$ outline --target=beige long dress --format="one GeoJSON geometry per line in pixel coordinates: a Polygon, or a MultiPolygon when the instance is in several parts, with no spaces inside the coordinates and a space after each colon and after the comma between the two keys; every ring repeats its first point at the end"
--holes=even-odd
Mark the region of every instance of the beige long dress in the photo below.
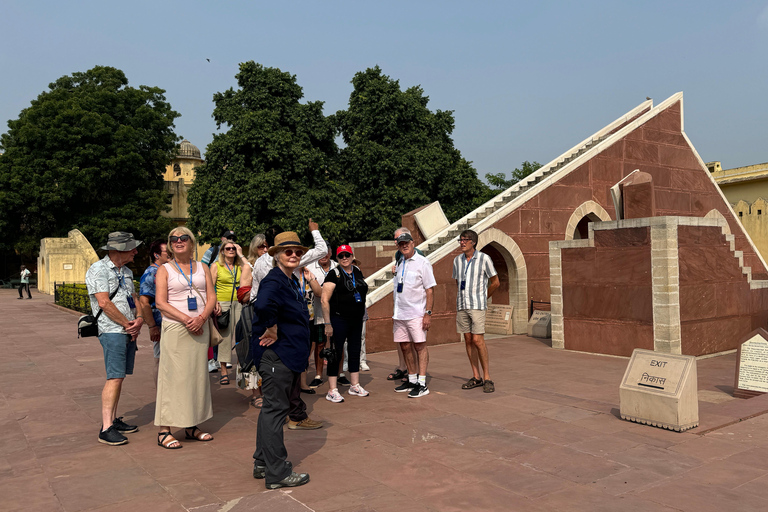
{"type": "MultiPolygon", "coordinates": [[[[183,324],[163,317],[161,337],[161,355],[159,361],[155,425],[160,426],[190,427],[195,426],[211,418],[213,413],[207,363],[209,340],[208,322],[204,324],[203,334],[196,336],[192,335],[183,324]]],[[[187,299],[190,295],[189,281],[181,274],[174,264],[168,262],[164,265],[168,273],[168,303],[178,310],[190,316],[197,316],[204,311],[206,283],[204,271],[200,262],[196,262],[192,280],[200,295],[193,288],[191,295],[197,298],[197,310],[191,312],[187,306],[187,299]]]]}

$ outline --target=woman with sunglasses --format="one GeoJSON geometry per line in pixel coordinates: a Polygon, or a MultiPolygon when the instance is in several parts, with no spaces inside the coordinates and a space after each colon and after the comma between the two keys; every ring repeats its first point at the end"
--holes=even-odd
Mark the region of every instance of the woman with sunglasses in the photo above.
{"type": "Polygon", "coordinates": [[[238,301],[237,292],[241,282],[241,262],[247,261],[243,254],[240,246],[231,240],[227,240],[221,247],[217,261],[210,266],[211,276],[216,289],[216,295],[222,313],[229,311],[229,322],[226,327],[220,327],[219,331],[223,339],[218,348],[218,360],[221,365],[220,385],[228,385],[230,381],[227,369],[232,367],[232,351],[235,328],[240,318],[242,307],[238,301]]]}
{"type": "Polygon", "coordinates": [[[298,280],[294,275],[307,248],[302,246],[296,232],[284,232],[275,236],[275,245],[269,249],[269,255],[274,257],[274,268],[261,280],[254,308],[255,316],[251,341],[251,346],[262,380],[263,405],[257,422],[257,439],[253,475],[257,479],[265,478],[267,489],[298,486],[309,482],[309,475],[294,473],[288,459],[283,437],[283,426],[290,409],[291,391],[298,383],[302,373],[306,370],[310,351],[310,335],[308,307],[298,280]]]}
{"type": "Polygon", "coordinates": [[[177,449],[182,447],[181,443],[171,435],[171,426],[185,427],[185,438],[200,441],[212,441],[213,437],[199,429],[197,425],[211,418],[213,413],[207,366],[207,353],[209,345],[208,319],[214,311],[217,305],[213,283],[208,267],[193,259],[197,242],[191,231],[184,227],[177,227],[170,232],[167,244],[167,251],[172,260],[158,268],[156,276],[156,306],[162,312],[161,352],[158,373],[155,425],[159,426],[158,445],[168,449],[177,449]]]}
{"type": "Polygon", "coordinates": [[[325,325],[325,333],[337,355],[338,364],[329,364],[327,368],[329,391],[325,398],[335,404],[345,400],[338,391],[337,382],[345,340],[348,346],[348,367],[351,384],[349,395],[364,397],[370,395],[359,383],[361,340],[368,286],[360,269],[353,264],[353,251],[349,245],[340,245],[337,250],[338,266],[326,276],[322,289],[322,306],[325,325]]]}

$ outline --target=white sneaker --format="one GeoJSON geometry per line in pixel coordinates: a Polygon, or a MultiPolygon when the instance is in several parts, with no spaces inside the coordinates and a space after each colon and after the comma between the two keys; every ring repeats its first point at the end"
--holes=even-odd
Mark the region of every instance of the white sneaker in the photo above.
{"type": "Polygon", "coordinates": [[[359,383],[358,385],[354,385],[350,387],[349,392],[350,395],[364,397],[369,395],[369,392],[364,389],[359,383]]]}
{"type": "Polygon", "coordinates": [[[336,403],[339,403],[344,402],[344,399],[339,392],[337,388],[334,388],[328,392],[326,396],[326,400],[336,403]]]}
{"type": "Polygon", "coordinates": [[[368,366],[366,362],[362,362],[361,361],[360,366],[361,371],[370,371],[370,367],[368,366]]]}
{"type": "Polygon", "coordinates": [[[221,365],[219,361],[218,360],[214,360],[216,368],[219,369],[221,369],[221,365]]]}
{"type": "Polygon", "coordinates": [[[216,365],[214,360],[208,360],[208,369],[209,373],[213,373],[217,371],[216,365]]]}

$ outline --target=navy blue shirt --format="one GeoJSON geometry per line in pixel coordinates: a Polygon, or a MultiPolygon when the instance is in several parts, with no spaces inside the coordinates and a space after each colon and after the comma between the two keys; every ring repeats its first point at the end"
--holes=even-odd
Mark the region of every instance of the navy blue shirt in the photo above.
{"type": "Polygon", "coordinates": [[[310,328],[308,307],[296,279],[287,277],[279,267],[274,267],[261,282],[254,306],[254,314],[251,347],[257,367],[265,350],[270,347],[288,368],[295,372],[302,372],[307,369],[310,350],[310,328]],[[267,329],[277,323],[277,341],[268,347],[259,345],[259,338],[267,329]]]}

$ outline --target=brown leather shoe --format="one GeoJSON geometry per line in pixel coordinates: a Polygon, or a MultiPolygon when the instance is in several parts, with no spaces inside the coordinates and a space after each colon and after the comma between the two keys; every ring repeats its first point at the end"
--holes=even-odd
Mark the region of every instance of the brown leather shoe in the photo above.
{"type": "Polygon", "coordinates": [[[298,422],[291,420],[288,421],[288,428],[294,430],[309,430],[318,429],[323,426],[323,422],[314,421],[309,418],[305,418],[305,419],[298,422]]]}

